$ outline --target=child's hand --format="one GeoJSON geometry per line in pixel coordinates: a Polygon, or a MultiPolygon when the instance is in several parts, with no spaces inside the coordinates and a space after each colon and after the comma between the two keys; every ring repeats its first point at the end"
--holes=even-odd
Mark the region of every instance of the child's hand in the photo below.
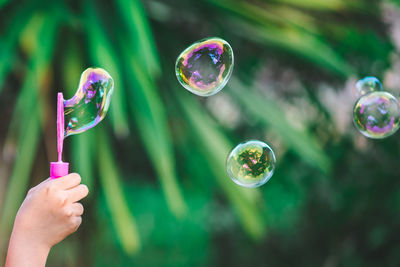
{"type": "Polygon", "coordinates": [[[82,220],[81,216],[84,210],[82,204],[76,202],[87,196],[88,190],[86,185],[80,184],[82,178],[77,174],[72,174],[56,179],[49,179],[29,190],[27,195],[17,214],[15,222],[15,228],[25,233],[25,235],[30,235],[31,239],[49,247],[58,243],[70,234],[77,230],[82,220]]]}
{"type": "Polygon", "coordinates": [[[47,179],[29,191],[16,216],[13,232],[10,243],[9,254],[14,248],[16,251],[21,250],[17,246],[32,246],[38,249],[37,253],[46,252],[46,256],[51,247],[61,241],[69,235],[77,230],[82,221],[83,205],[77,202],[88,195],[88,189],[86,185],[80,184],[82,178],[77,174],[71,174],[57,179],[47,179]]]}

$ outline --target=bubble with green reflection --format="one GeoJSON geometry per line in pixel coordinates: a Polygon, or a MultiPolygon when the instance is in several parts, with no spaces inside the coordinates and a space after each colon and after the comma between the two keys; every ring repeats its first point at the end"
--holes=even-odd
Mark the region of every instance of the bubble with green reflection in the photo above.
{"type": "Polygon", "coordinates": [[[276,160],[273,150],[265,143],[257,140],[251,140],[239,144],[232,150],[228,157],[226,165],[227,172],[231,179],[237,184],[241,186],[251,188],[258,187],[264,184],[272,177],[275,168],[276,160]]]}

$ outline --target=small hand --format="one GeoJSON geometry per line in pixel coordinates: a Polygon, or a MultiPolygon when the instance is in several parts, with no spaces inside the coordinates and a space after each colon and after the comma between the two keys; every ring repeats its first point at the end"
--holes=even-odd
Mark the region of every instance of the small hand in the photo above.
{"type": "MultiPolygon", "coordinates": [[[[87,196],[88,190],[87,185],[81,184],[81,177],[77,174],[71,174],[57,179],[47,179],[35,187],[30,189],[17,214],[15,221],[8,254],[14,250],[21,251],[22,255],[25,248],[32,252],[32,248],[36,248],[36,253],[48,254],[50,248],[61,241],[69,235],[77,230],[82,221],[81,215],[83,214],[84,208],[78,201],[87,196]]],[[[10,264],[10,259],[9,255],[6,263],[10,264]]],[[[19,266],[11,264],[10,266],[19,266]]]]}

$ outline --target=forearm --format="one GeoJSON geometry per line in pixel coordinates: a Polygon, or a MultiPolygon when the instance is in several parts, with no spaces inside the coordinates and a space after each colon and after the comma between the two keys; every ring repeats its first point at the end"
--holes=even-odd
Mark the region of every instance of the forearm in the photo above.
{"type": "Polygon", "coordinates": [[[39,244],[36,240],[30,240],[26,237],[26,233],[21,232],[14,228],[13,232],[11,236],[7,256],[6,263],[6,267],[18,267],[31,266],[44,267],[50,250],[51,249],[47,246],[39,244]]]}

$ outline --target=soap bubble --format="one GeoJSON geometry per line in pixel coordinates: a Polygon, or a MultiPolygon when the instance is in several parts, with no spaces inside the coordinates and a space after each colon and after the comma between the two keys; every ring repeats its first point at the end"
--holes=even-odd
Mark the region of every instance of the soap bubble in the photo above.
{"type": "Polygon", "coordinates": [[[361,97],[356,103],[353,110],[353,117],[355,125],[364,136],[375,139],[381,139],[389,136],[395,133],[399,129],[400,123],[400,107],[399,103],[395,97],[389,93],[382,91],[375,91],[361,97]]]}
{"type": "Polygon", "coordinates": [[[237,184],[241,186],[251,188],[258,187],[266,183],[271,177],[274,171],[276,161],[274,153],[270,147],[266,143],[255,140],[251,140],[239,144],[232,150],[228,157],[226,165],[227,172],[232,180],[237,184]]]}
{"type": "Polygon", "coordinates": [[[375,77],[369,76],[359,80],[356,84],[356,91],[357,97],[359,97],[368,93],[375,91],[381,91],[383,90],[381,82],[375,77]]]}
{"type": "Polygon", "coordinates": [[[178,80],[184,88],[193,93],[200,96],[210,96],[215,94],[221,90],[225,86],[229,79],[233,70],[234,60],[233,52],[231,46],[225,40],[218,38],[205,38],[194,43],[187,48],[178,56],[175,69],[178,80]]]}
{"type": "Polygon", "coordinates": [[[70,99],[64,101],[64,116],[66,128],[65,129],[64,136],[66,137],[70,135],[83,132],[97,125],[105,116],[108,110],[112,94],[114,89],[114,85],[112,77],[103,69],[99,68],[88,68],[82,73],[79,85],[76,94],[70,99]]]}

